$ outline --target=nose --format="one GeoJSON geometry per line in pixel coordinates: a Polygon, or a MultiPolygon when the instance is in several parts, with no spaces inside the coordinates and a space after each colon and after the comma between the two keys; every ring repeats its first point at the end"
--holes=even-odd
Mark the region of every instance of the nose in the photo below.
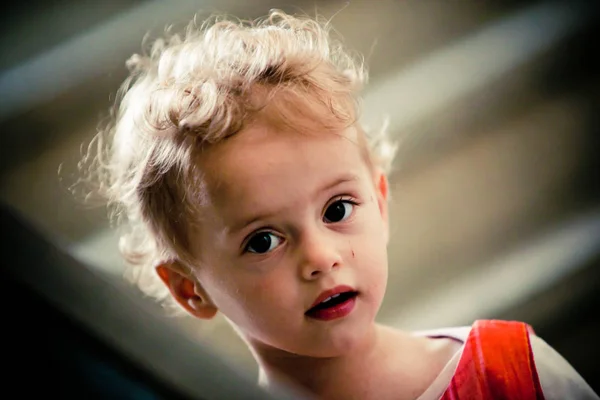
{"type": "Polygon", "coordinates": [[[314,280],[329,273],[333,270],[341,266],[342,260],[339,242],[335,240],[335,233],[324,230],[316,230],[304,236],[299,244],[300,271],[301,275],[304,280],[314,280]]]}

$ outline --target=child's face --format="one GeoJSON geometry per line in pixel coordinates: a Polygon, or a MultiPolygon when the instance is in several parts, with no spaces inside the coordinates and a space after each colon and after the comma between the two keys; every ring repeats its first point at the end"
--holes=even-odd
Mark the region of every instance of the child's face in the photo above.
{"type": "Polygon", "coordinates": [[[203,218],[196,231],[192,233],[192,253],[202,261],[195,274],[200,286],[215,306],[237,326],[248,341],[257,349],[279,350],[309,356],[331,356],[338,355],[359,344],[373,324],[384,295],[387,278],[387,183],[385,176],[370,169],[358,142],[357,132],[353,128],[334,134],[305,135],[279,131],[264,125],[256,125],[209,150],[203,157],[201,167],[206,172],[208,199],[202,212],[203,218]],[[320,294],[341,285],[346,285],[359,294],[334,311],[306,314],[320,294]]]}

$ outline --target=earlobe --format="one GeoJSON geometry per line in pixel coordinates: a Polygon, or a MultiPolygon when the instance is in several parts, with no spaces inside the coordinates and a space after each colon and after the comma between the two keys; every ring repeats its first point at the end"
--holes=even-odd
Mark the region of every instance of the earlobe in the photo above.
{"type": "Polygon", "coordinates": [[[188,299],[186,310],[196,317],[202,319],[211,319],[215,317],[218,311],[216,307],[201,298],[197,296],[196,297],[188,299]]]}
{"type": "Polygon", "coordinates": [[[195,280],[195,278],[187,276],[179,265],[170,262],[158,265],[155,269],[159,277],[169,290],[174,299],[189,313],[197,318],[206,319],[210,319],[214,317],[218,310],[202,287],[200,283],[195,280]]]}

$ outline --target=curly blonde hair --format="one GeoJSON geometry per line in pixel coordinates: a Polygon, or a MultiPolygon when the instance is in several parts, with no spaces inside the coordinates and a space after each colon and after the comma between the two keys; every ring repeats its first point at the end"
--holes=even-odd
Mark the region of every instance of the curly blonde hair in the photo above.
{"type": "MultiPolygon", "coordinates": [[[[99,131],[94,142],[97,150],[90,169],[99,183],[99,192],[112,208],[125,230],[121,233],[120,248],[129,266],[126,275],[146,293],[164,301],[170,296],[155,272],[156,265],[167,260],[177,260],[191,268],[194,263],[189,251],[188,226],[204,196],[202,173],[195,161],[206,148],[238,133],[266,108],[273,122],[296,130],[318,121],[320,131],[357,126],[360,92],[368,77],[362,59],[345,50],[340,40],[334,40],[329,22],[306,17],[292,16],[280,11],[272,11],[265,18],[254,21],[243,21],[217,16],[199,25],[193,20],[182,34],[169,33],[153,43],[148,54],[131,56],[127,63],[131,74],[121,86],[109,125],[99,131]]],[[[383,130],[373,135],[360,130],[370,160],[386,171],[391,164],[393,152],[383,130]]]]}

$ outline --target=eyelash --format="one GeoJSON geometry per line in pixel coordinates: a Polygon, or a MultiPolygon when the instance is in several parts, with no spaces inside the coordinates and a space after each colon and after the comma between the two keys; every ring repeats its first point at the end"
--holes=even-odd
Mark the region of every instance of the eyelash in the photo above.
{"type": "MultiPolygon", "coordinates": [[[[252,233],[251,233],[243,243],[242,247],[243,253],[254,253],[254,252],[249,251],[249,245],[253,238],[261,234],[271,234],[278,237],[283,241],[285,240],[280,236],[271,231],[268,227],[264,227],[252,233]]],[[[350,204],[354,207],[361,205],[354,197],[347,195],[341,195],[336,197],[326,205],[322,214],[322,219],[324,219],[326,211],[335,203],[340,202],[350,204]]],[[[330,222],[331,224],[335,224],[340,222],[330,222]]],[[[256,253],[259,254],[268,254],[266,253],[256,253]]]]}
{"type": "Polygon", "coordinates": [[[284,239],[279,235],[269,230],[265,230],[265,228],[261,229],[263,230],[259,230],[253,233],[248,236],[247,240],[245,240],[242,248],[244,254],[246,253],[267,254],[268,252],[264,253],[260,253],[254,252],[249,250],[250,244],[254,238],[255,238],[262,234],[270,234],[277,237],[280,241],[284,241],[284,239]]]}
{"type": "Polygon", "coordinates": [[[324,211],[325,211],[332,205],[338,202],[342,202],[350,204],[354,206],[358,206],[360,205],[357,200],[353,197],[348,195],[341,195],[336,197],[325,207],[324,211]]]}

